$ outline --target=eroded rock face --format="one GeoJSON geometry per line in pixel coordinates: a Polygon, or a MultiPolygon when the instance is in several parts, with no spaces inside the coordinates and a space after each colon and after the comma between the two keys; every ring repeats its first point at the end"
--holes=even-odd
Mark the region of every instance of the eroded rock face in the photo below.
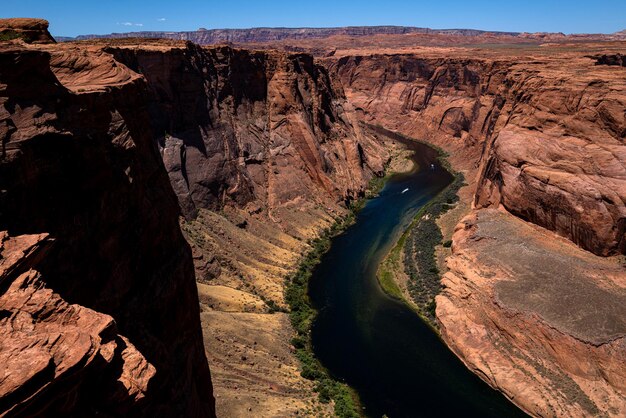
{"type": "MultiPolygon", "coordinates": [[[[53,244],[31,269],[12,273],[2,280],[3,331],[1,353],[7,360],[5,374],[12,383],[1,392],[5,412],[16,404],[25,411],[36,407],[41,414],[54,416],[69,411],[80,416],[99,414],[153,416],[214,416],[214,406],[210,376],[203,347],[191,252],[178,226],[179,209],[151,133],[146,84],[142,78],[98,50],[48,47],[30,47],[14,44],[0,47],[0,137],[3,143],[0,170],[0,228],[18,240],[47,233],[53,244]],[[40,370],[31,376],[12,353],[23,346],[33,347],[32,358],[40,370]],[[69,392],[55,396],[48,388],[65,387],[69,392]]],[[[12,251],[1,258],[10,259],[12,251]]]]}
{"type": "Polygon", "coordinates": [[[616,54],[605,54],[593,56],[596,61],[596,65],[600,65],[619,66],[626,67],[626,55],[618,53],[616,54]]]}
{"type": "Polygon", "coordinates": [[[3,231],[0,235],[0,281],[3,292],[0,298],[0,335],[0,356],[2,367],[0,374],[0,414],[32,416],[39,415],[91,415],[103,412],[110,415],[122,415],[137,411],[137,406],[142,404],[156,370],[126,337],[120,335],[112,317],[78,305],[71,305],[47,287],[36,266],[45,256],[45,252],[53,243],[46,234],[23,235],[12,238],[3,231]]]}
{"type": "Polygon", "coordinates": [[[333,58],[331,65],[341,78],[354,105],[363,111],[365,119],[430,141],[452,151],[452,162],[472,173],[480,162],[475,204],[479,207],[503,205],[512,213],[567,237],[584,248],[602,256],[626,252],[626,172],[624,166],[626,160],[625,77],[626,71],[619,67],[596,66],[593,59],[581,55],[517,60],[506,59],[453,57],[445,59],[430,56],[431,52],[424,57],[407,54],[333,58]]]}
{"type": "Polygon", "coordinates": [[[626,74],[620,65],[595,65],[616,63],[615,54],[585,56],[581,53],[507,52],[447,50],[425,49],[416,53],[332,57],[326,60],[346,87],[346,95],[366,120],[436,144],[448,151],[454,168],[463,171],[470,186],[460,196],[475,207],[452,236],[452,255],[446,259],[448,271],[442,279],[443,291],[436,299],[436,315],[444,340],[471,370],[533,416],[622,416],[626,410],[624,363],[626,352],[625,298],[626,271],[620,257],[609,257],[625,252],[626,152],[625,140],[626,74]]]}
{"type": "Polygon", "coordinates": [[[192,219],[200,208],[216,210],[228,204],[242,208],[248,205],[260,206],[270,214],[281,206],[302,199],[331,207],[362,195],[369,179],[376,173],[381,174],[386,157],[371,139],[362,134],[341,90],[334,88],[325,69],[314,63],[311,56],[303,54],[290,55],[273,52],[254,52],[223,47],[207,49],[188,43],[184,47],[139,49],[112,46],[106,49],[118,60],[146,77],[150,90],[150,114],[160,143],[165,164],[185,215],[192,219]]]}
{"type": "MultiPolygon", "coordinates": [[[[186,229],[195,249],[194,260],[199,281],[252,291],[251,300],[258,300],[259,312],[266,312],[266,300],[282,306],[284,277],[306,245],[303,241],[331,222],[332,216],[346,211],[346,203],[362,195],[371,177],[381,174],[389,154],[361,130],[340,88],[332,83],[326,71],[306,55],[243,51],[225,47],[204,49],[190,43],[159,41],[138,45],[131,41],[32,47],[11,44],[2,49],[0,81],[4,86],[0,130],[3,140],[1,226],[13,236],[48,232],[56,243],[37,266],[37,279],[64,301],[114,318],[119,332],[155,370],[141,399],[123,404],[135,414],[213,415],[211,384],[200,338],[197,292],[194,288],[192,259],[177,224],[178,204],[191,222],[186,229]],[[248,241],[263,243],[241,252],[248,241]],[[228,212],[229,220],[206,210],[228,212]],[[168,186],[159,150],[173,188],[168,186]],[[278,265],[264,264],[278,256],[278,265]]],[[[294,367],[287,378],[307,388],[294,367]]],[[[276,322],[282,333],[290,333],[287,319],[276,322]]],[[[285,382],[273,382],[281,392],[285,382]]],[[[79,385],[89,388],[88,378],[79,385]]]]}
{"type": "Polygon", "coordinates": [[[49,22],[43,19],[23,18],[11,18],[9,19],[0,19],[0,41],[20,39],[28,43],[42,44],[47,43],[55,43],[54,39],[48,31],[49,22]]]}
{"type": "MultiPolygon", "coordinates": [[[[512,69],[510,94],[515,98],[508,113],[508,122],[487,146],[482,165],[475,203],[478,207],[502,204],[512,213],[567,237],[582,247],[599,255],[626,253],[626,120],[625,113],[626,71],[618,67],[593,66],[594,71],[575,75],[562,69],[547,65],[530,73],[517,66],[512,69]]],[[[590,64],[581,60],[570,64],[575,68],[583,68],[590,64]]]]}
{"type": "Polygon", "coordinates": [[[146,78],[149,88],[149,113],[170,179],[187,219],[183,223],[183,232],[192,245],[200,293],[205,342],[216,390],[218,414],[237,417],[243,413],[262,416],[288,416],[310,407],[326,412],[328,405],[320,405],[312,383],[301,376],[298,361],[289,349],[292,331],[287,313],[275,311],[287,307],[284,297],[285,278],[296,266],[300,257],[309,247],[307,241],[332,224],[335,216],[347,213],[347,203],[363,195],[370,179],[382,173],[390,153],[361,130],[351,105],[346,100],[342,90],[309,55],[243,50],[226,47],[203,48],[189,43],[161,41],[137,45],[135,41],[103,42],[104,50],[146,78]]]}
{"type": "Polygon", "coordinates": [[[502,210],[482,209],[472,213],[459,224],[453,238],[453,255],[446,260],[450,270],[443,277],[444,290],[436,299],[438,320],[444,340],[471,369],[494,387],[502,391],[532,416],[623,416],[626,412],[626,370],[623,366],[626,359],[626,276],[623,266],[615,259],[599,257],[583,250],[551,232],[520,220],[502,210]]]}

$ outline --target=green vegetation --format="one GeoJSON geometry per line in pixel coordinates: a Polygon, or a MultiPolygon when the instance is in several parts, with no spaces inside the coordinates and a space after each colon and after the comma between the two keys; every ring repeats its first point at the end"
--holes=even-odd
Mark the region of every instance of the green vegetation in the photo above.
{"type": "Polygon", "coordinates": [[[358,204],[353,206],[352,212],[346,216],[339,219],[330,227],[322,232],[319,237],[310,242],[311,248],[300,263],[297,271],[288,277],[285,294],[285,298],[290,308],[290,319],[296,335],[291,341],[296,350],[296,356],[300,361],[302,369],[301,374],[304,378],[316,381],[315,389],[321,402],[328,403],[332,399],[335,404],[334,408],[336,416],[350,418],[360,416],[357,395],[345,384],[334,380],[327,371],[315,357],[313,352],[310,331],[316,312],[312,306],[308,296],[308,285],[314,267],[319,263],[322,256],[330,247],[332,238],[342,232],[354,222],[355,212],[362,206],[358,204]]]}
{"type": "Polygon", "coordinates": [[[278,312],[287,312],[285,308],[280,307],[274,300],[266,298],[265,296],[261,295],[259,295],[260,299],[267,305],[268,309],[268,313],[272,314],[278,312]]]}
{"type": "Polygon", "coordinates": [[[447,160],[449,154],[442,149],[429,143],[411,138],[375,125],[365,125],[375,132],[392,137],[400,137],[407,140],[419,142],[435,149],[438,153],[438,160],[443,167],[454,176],[453,181],[418,212],[411,224],[403,234],[379,267],[377,276],[383,290],[390,295],[404,301],[402,293],[397,284],[395,278],[404,265],[404,271],[409,278],[408,287],[409,294],[417,306],[417,312],[433,329],[437,330],[435,318],[435,297],[440,291],[440,275],[435,254],[435,247],[441,244],[445,247],[450,247],[452,243],[450,239],[442,244],[443,237],[436,222],[437,218],[454,206],[458,201],[458,190],[465,185],[463,174],[454,171],[447,160]],[[404,252],[404,260],[399,259],[404,252]]]}
{"type": "MultiPolygon", "coordinates": [[[[437,223],[437,218],[447,211],[458,199],[457,192],[464,185],[463,176],[458,173],[454,173],[455,177],[451,184],[426,205],[413,222],[409,230],[405,241],[402,245],[404,250],[404,271],[409,277],[408,289],[411,296],[419,308],[421,315],[429,321],[431,325],[435,326],[435,298],[441,290],[441,278],[435,255],[435,247],[442,243],[443,237],[437,223]]],[[[453,242],[446,242],[443,246],[450,246],[453,242]]]]}
{"type": "MultiPolygon", "coordinates": [[[[386,182],[392,173],[388,173],[384,176],[374,176],[369,182],[366,194],[366,198],[372,198],[378,195],[384,186],[386,182]]],[[[357,204],[361,206],[365,203],[365,199],[361,199],[357,204]]],[[[389,162],[385,166],[385,173],[389,165],[389,162]]]]}
{"type": "Polygon", "coordinates": [[[0,41],[7,41],[15,39],[20,38],[20,34],[18,32],[11,30],[5,30],[1,32],[0,33],[0,41]]]}
{"type": "MultiPolygon", "coordinates": [[[[340,218],[330,227],[322,232],[319,237],[310,242],[311,248],[300,263],[296,272],[287,278],[285,298],[290,308],[290,319],[296,335],[291,341],[296,350],[296,356],[300,361],[302,369],[301,375],[305,378],[316,381],[315,389],[318,393],[320,400],[325,403],[333,400],[335,404],[335,414],[339,417],[360,417],[360,409],[357,395],[349,386],[333,379],[313,354],[310,332],[311,327],[316,315],[316,311],[312,306],[308,297],[308,285],[313,269],[320,262],[322,255],[330,249],[331,239],[342,232],[354,222],[355,216],[369,198],[375,197],[383,187],[392,173],[388,173],[384,176],[375,176],[370,180],[365,195],[360,199],[348,202],[351,212],[344,217],[340,218]]],[[[385,277],[381,282],[387,292],[397,297],[402,298],[401,292],[391,275],[385,277]]],[[[390,160],[385,166],[385,172],[389,168],[390,160]]]]}
{"type": "MultiPolygon", "coordinates": [[[[409,278],[408,289],[412,298],[419,308],[421,316],[427,319],[430,324],[436,328],[435,313],[435,298],[441,289],[441,279],[435,254],[435,247],[442,243],[443,237],[439,227],[436,222],[437,218],[450,209],[458,200],[458,190],[465,185],[463,174],[450,171],[455,176],[451,184],[428,203],[418,214],[407,232],[405,240],[402,244],[404,251],[404,269],[409,278]]],[[[446,241],[442,246],[447,247],[451,246],[451,241],[446,241]]]]}
{"type": "Polygon", "coordinates": [[[395,280],[395,272],[398,265],[399,255],[400,254],[399,250],[401,247],[396,246],[385,260],[381,264],[377,273],[377,277],[381,286],[386,293],[395,298],[401,300],[403,299],[402,291],[398,286],[395,280]]]}
{"type": "Polygon", "coordinates": [[[327,403],[333,400],[335,415],[341,418],[353,418],[360,417],[360,407],[357,394],[347,385],[332,378],[324,367],[314,356],[310,333],[311,327],[316,315],[316,311],[312,306],[308,296],[308,285],[313,270],[330,247],[332,238],[340,234],[354,222],[356,214],[364,205],[367,198],[375,196],[384,186],[388,176],[375,177],[370,181],[364,198],[349,202],[350,212],[345,216],[338,218],[334,224],[325,230],[316,238],[309,242],[311,248],[301,261],[296,271],[287,278],[285,297],[290,309],[290,321],[297,335],[290,341],[296,350],[296,356],[300,361],[302,369],[301,374],[304,378],[316,381],[315,389],[321,402],[327,403]]]}
{"type": "MultiPolygon", "coordinates": [[[[387,175],[373,178],[369,183],[365,198],[349,202],[351,211],[347,216],[340,218],[330,227],[322,232],[319,237],[309,242],[311,248],[301,261],[295,273],[288,277],[285,292],[285,299],[290,308],[290,319],[296,335],[291,342],[296,350],[296,356],[299,360],[302,368],[301,374],[304,378],[316,381],[315,389],[319,396],[320,401],[326,403],[334,400],[334,412],[337,417],[360,417],[360,408],[357,394],[348,386],[332,378],[324,367],[314,356],[311,339],[310,332],[316,313],[308,297],[308,285],[313,270],[330,247],[332,238],[341,233],[354,222],[356,213],[363,207],[367,198],[375,197],[384,186],[391,173],[387,175]]],[[[384,271],[379,277],[382,287],[389,294],[402,300],[402,293],[395,281],[392,268],[384,271]]],[[[398,267],[401,251],[412,228],[408,228],[392,251],[392,258],[398,267]]],[[[430,205],[422,209],[414,221],[414,225],[426,210],[430,205]]],[[[450,171],[447,161],[442,159],[442,165],[450,171]]],[[[450,200],[446,194],[443,198],[442,202],[450,200]]],[[[434,312],[434,301],[432,306],[427,310],[434,312]]],[[[452,194],[455,198],[457,187],[452,194]]]]}

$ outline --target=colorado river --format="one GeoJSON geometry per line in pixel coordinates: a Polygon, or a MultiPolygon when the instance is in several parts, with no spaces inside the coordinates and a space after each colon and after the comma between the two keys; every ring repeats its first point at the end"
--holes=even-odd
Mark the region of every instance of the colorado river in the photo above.
{"type": "Polygon", "coordinates": [[[430,416],[497,417],[525,416],[500,393],[493,390],[467,369],[416,314],[404,304],[386,295],[379,286],[376,277],[377,266],[402,233],[407,228],[419,209],[450,183],[454,178],[437,162],[437,152],[428,146],[411,141],[407,146],[415,151],[414,160],[420,168],[410,173],[398,174],[391,177],[378,197],[369,200],[358,214],[355,223],[342,234],[334,238],[331,247],[314,271],[309,286],[309,295],[319,314],[312,328],[312,338],[315,354],[334,377],[347,383],[357,391],[367,416],[380,417],[385,413],[389,418],[430,416]]]}

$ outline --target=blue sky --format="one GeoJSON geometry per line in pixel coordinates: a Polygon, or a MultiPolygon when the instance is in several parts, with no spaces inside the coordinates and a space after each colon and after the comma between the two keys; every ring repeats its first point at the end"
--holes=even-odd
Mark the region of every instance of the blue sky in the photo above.
{"type": "Polygon", "coordinates": [[[467,28],[508,31],[544,31],[574,33],[611,33],[626,28],[626,0],[566,1],[517,0],[513,2],[484,0],[413,0],[384,0],[380,1],[360,0],[278,0],[274,1],[228,0],[154,0],[150,1],[122,0],[79,1],[73,0],[1,0],[0,17],[41,17],[50,21],[52,34],[69,36],[145,30],[165,30],[172,31],[195,30],[200,27],[209,28],[242,28],[263,26],[308,27],[323,27],[357,25],[401,25],[440,28],[467,28]]]}

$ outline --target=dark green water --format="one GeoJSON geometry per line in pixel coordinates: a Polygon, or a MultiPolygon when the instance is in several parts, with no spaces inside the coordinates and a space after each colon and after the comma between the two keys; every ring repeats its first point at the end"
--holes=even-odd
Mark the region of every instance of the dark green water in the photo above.
{"type": "Polygon", "coordinates": [[[331,248],[314,271],[309,287],[309,295],[319,314],[312,328],[312,337],[315,354],[334,377],[346,382],[358,392],[367,416],[380,417],[385,413],[389,418],[408,417],[506,417],[526,416],[498,392],[493,390],[468,370],[464,366],[414,312],[382,291],[375,276],[378,264],[408,226],[419,209],[452,181],[452,176],[438,164],[436,150],[421,144],[410,141],[409,146],[415,150],[415,160],[421,168],[411,173],[394,175],[387,183],[379,197],[369,200],[357,216],[355,224],[333,240],[331,248]]]}

